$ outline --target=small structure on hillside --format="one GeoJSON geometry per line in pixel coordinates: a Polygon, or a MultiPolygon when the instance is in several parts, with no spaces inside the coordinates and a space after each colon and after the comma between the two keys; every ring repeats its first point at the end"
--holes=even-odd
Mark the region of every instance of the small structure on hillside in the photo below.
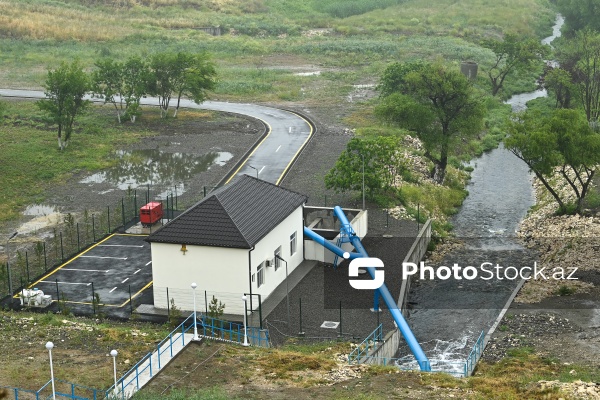
{"type": "Polygon", "coordinates": [[[193,310],[192,281],[198,284],[198,302],[204,304],[204,290],[209,293],[236,294],[231,301],[226,301],[225,313],[241,315],[245,309],[240,294],[247,293],[251,298],[259,293],[263,301],[286,279],[286,270],[289,275],[303,260],[304,247],[303,232],[303,207],[307,200],[306,196],[244,174],[234,182],[213,192],[151,235],[145,240],[151,243],[154,304],[156,308],[167,309],[171,300],[180,310],[193,310]]]}

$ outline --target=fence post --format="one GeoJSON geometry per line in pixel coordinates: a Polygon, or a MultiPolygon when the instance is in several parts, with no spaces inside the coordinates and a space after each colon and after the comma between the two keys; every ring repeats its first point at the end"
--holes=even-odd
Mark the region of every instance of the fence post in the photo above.
{"type": "Polygon", "coordinates": [[[174,208],[173,193],[171,193],[171,219],[175,218],[174,217],[174,208]]]}
{"type": "Polygon", "coordinates": [[[44,261],[44,271],[47,271],[47,262],[46,247],[46,243],[44,240],[43,245],[44,261]]]}
{"type": "Polygon", "coordinates": [[[169,290],[167,286],[166,290],[167,296],[167,305],[168,319],[170,319],[170,307],[169,290]]]}
{"type": "Polygon", "coordinates": [[[300,336],[304,336],[304,333],[302,329],[302,307],[301,296],[299,299],[299,334],[300,336]]]}
{"type": "Polygon", "coordinates": [[[30,276],[30,272],[28,258],[28,252],[26,251],[25,253],[26,263],[27,281],[28,283],[31,282],[30,276]]]}
{"type": "Polygon", "coordinates": [[[95,217],[93,213],[92,216],[92,226],[93,236],[93,240],[94,244],[96,242],[95,233],[95,217]]]}
{"type": "Polygon", "coordinates": [[[338,337],[342,338],[342,331],[343,333],[342,326],[342,302],[340,299],[339,304],[339,321],[340,319],[339,328],[339,333],[338,337]]]}
{"type": "Polygon", "coordinates": [[[61,262],[64,262],[64,254],[63,243],[63,239],[62,230],[60,233],[60,237],[61,253],[61,262]]]}
{"type": "Polygon", "coordinates": [[[107,226],[108,230],[107,233],[110,234],[110,206],[107,206],[107,226]]]}
{"type": "Polygon", "coordinates": [[[91,282],[92,294],[92,298],[93,314],[96,315],[96,302],[95,297],[94,284],[95,283],[91,282]]]}
{"type": "Polygon", "coordinates": [[[207,292],[205,289],[204,293],[205,291],[205,315],[208,315],[208,307],[207,296],[207,292]]]}
{"type": "Polygon", "coordinates": [[[125,209],[124,200],[123,196],[121,200],[122,210],[122,218],[123,228],[125,228],[125,209]]]}
{"type": "Polygon", "coordinates": [[[79,223],[76,224],[77,236],[77,244],[78,254],[80,251],[80,234],[79,223]]]}
{"type": "Polygon", "coordinates": [[[130,313],[133,314],[132,296],[131,291],[131,286],[130,284],[128,285],[129,289],[129,297],[130,309],[130,313]]]}
{"type": "MultiPolygon", "coordinates": [[[[261,295],[259,294],[258,293],[259,311],[259,325],[261,330],[263,329],[262,314],[262,306],[261,295]]],[[[288,322],[289,324],[289,321],[288,322]]]]}
{"type": "Polygon", "coordinates": [[[59,304],[60,306],[60,294],[59,290],[58,279],[55,279],[56,288],[57,296],[57,301],[59,304]]]}
{"type": "Polygon", "coordinates": [[[166,198],[166,204],[165,215],[168,220],[169,218],[169,197],[167,193],[166,198]]]}

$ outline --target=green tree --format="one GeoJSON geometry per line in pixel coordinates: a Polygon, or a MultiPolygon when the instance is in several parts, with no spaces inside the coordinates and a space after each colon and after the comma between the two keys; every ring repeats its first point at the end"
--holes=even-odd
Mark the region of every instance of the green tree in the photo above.
{"type": "Polygon", "coordinates": [[[510,72],[530,67],[533,62],[540,60],[548,53],[548,46],[542,44],[535,38],[522,38],[512,34],[506,34],[502,40],[490,39],[483,41],[483,46],[493,51],[495,55],[495,59],[491,66],[487,71],[488,76],[492,85],[492,95],[496,95],[502,88],[505,80],[510,72]]]}
{"type": "Polygon", "coordinates": [[[566,25],[567,31],[573,32],[587,28],[598,31],[600,31],[600,0],[557,0],[556,3],[560,13],[564,16],[566,25]]]}
{"type": "Polygon", "coordinates": [[[63,151],[68,145],[72,133],[75,120],[89,106],[90,101],[84,99],[85,94],[90,88],[90,80],[88,76],[84,71],[78,60],[74,60],[70,65],[64,62],[55,70],[49,70],[44,86],[46,99],[40,100],[36,103],[41,110],[47,113],[50,122],[57,125],[58,148],[63,151]]]}
{"type": "Polygon", "coordinates": [[[562,68],[569,72],[572,84],[575,89],[579,101],[585,112],[587,120],[594,126],[597,122],[600,115],[600,34],[586,29],[577,33],[566,45],[562,47],[558,56],[562,68]]]}
{"type": "Polygon", "coordinates": [[[383,136],[368,138],[354,138],[349,141],[346,148],[339,157],[335,165],[325,176],[325,184],[327,188],[342,192],[349,190],[361,190],[363,176],[362,172],[364,159],[364,174],[366,195],[371,199],[377,194],[382,194],[393,189],[397,180],[407,169],[406,162],[403,155],[399,150],[400,139],[398,137],[383,136]]]}
{"type": "Polygon", "coordinates": [[[122,94],[124,91],[124,84],[123,73],[124,69],[123,64],[111,59],[104,59],[96,62],[95,65],[97,69],[92,73],[92,91],[96,97],[103,99],[105,104],[112,103],[115,108],[117,115],[118,122],[121,123],[121,118],[125,113],[125,107],[122,94]]]}
{"type": "Polygon", "coordinates": [[[556,108],[570,108],[574,89],[570,72],[564,69],[558,67],[556,68],[552,68],[547,71],[544,77],[544,87],[554,95],[556,99],[556,108]]]}
{"type": "Polygon", "coordinates": [[[449,155],[456,151],[463,141],[481,131],[483,125],[484,107],[481,99],[475,96],[472,85],[460,72],[449,69],[440,64],[408,64],[404,65],[392,64],[384,73],[379,87],[383,96],[381,104],[377,106],[375,112],[381,119],[412,131],[422,141],[425,151],[424,155],[435,165],[430,176],[440,184],[444,181],[449,155]]]}
{"type": "Polygon", "coordinates": [[[151,92],[153,75],[152,77],[149,65],[139,57],[132,57],[123,64],[123,80],[124,85],[122,95],[124,99],[126,107],[126,116],[130,118],[131,122],[135,122],[137,116],[141,114],[140,104],[141,98],[151,92]]]}
{"type": "Polygon", "coordinates": [[[584,116],[578,110],[562,109],[555,109],[550,116],[545,117],[536,112],[527,111],[511,121],[509,127],[510,136],[505,140],[506,147],[527,164],[531,170],[554,198],[558,205],[561,212],[568,211],[568,196],[563,197],[556,187],[556,176],[560,177],[567,183],[576,199],[573,210],[580,214],[583,201],[588,192],[597,166],[600,162],[600,135],[593,132],[584,116]]]}
{"type": "Polygon", "coordinates": [[[180,100],[183,94],[187,94],[198,104],[205,100],[206,96],[206,91],[214,88],[216,72],[214,65],[210,60],[207,54],[203,53],[199,54],[193,54],[180,52],[178,53],[163,53],[155,54],[152,58],[150,64],[153,75],[152,93],[158,96],[161,109],[161,117],[167,117],[170,101],[173,96],[177,96],[177,105],[173,116],[176,116],[180,104],[180,100]]]}
{"type": "Polygon", "coordinates": [[[213,90],[216,84],[216,70],[207,53],[189,54],[191,53],[177,53],[177,63],[181,69],[182,79],[178,79],[175,85],[175,89],[177,96],[177,103],[174,115],[176,118],[180,103],[181,97],[185,94],[189,96],[196,104],[200,104],[206,100],[208,90],[213,90]]]}

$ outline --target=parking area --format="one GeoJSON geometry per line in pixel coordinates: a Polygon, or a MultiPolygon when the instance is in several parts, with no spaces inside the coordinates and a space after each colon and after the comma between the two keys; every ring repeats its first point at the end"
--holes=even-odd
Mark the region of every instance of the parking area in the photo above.
{"type": "Polygon", "coordinates": [[[42,290],[46,294],[51,295],[53,300],[57,300],[59,296],[68,304],[93,306],[94,295],[103,307],[120,308],[127,306],[131,300],[139,296],[152,285],[152,273],[150,244],[144,241],[146,235],[113,234],[69,260],[50,273],[44,276],[29,287],[42,290]]]}

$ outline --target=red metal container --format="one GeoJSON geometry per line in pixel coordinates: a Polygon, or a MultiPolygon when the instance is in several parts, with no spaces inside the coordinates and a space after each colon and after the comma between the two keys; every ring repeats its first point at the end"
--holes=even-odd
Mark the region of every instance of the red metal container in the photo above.
{"type": "Polygon", "coordinates": [[[163,210],[161,202],[150,202],[140,208],[140,221],[144,226],[148,225],[152,225],[161,219],[163,215],[163,210]]]}

